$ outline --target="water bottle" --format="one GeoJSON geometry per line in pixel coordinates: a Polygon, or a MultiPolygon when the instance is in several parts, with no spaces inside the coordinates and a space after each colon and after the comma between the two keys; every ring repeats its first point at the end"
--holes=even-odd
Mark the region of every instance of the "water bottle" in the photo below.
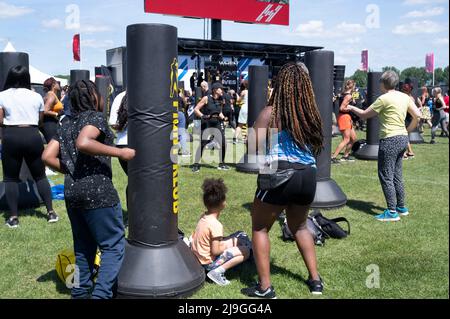
{"type": "Polygon", "coordinates": [[[430,110],[431,114],[433,111],[433,100],[430,98],[428,101],[428,106],[430,110]]]}

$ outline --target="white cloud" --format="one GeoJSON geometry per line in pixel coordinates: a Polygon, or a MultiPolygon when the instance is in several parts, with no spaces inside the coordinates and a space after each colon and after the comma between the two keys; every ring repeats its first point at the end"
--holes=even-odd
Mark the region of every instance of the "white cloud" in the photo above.
{"type": "Polygon", "coordinates": [[[393,33],[399,35],[405,35],[428,34],[432,34],[439,33],[447,29],[446,27],[438,23],[427,20],[422,21],[418,21],[412,22],[408,24],[399,25],[394,28],[393,33]]]}
{"type": "Polygon", "coordinates": [[[80,28],[68,27],[69,28],[66,27],[67,30],[73,30],[82,33],[89,34],[105,32],[112,31],[112,29],[110,26],[104,25],[84,24],[82,23],[80,28]]]}
{"type": "Polygon", "coordinates": [[[46,28],[53,29],[57,29],[62,27],[63,26],[63,22],[61,20],[57,19],[53,19],[49,20],[46,20],[42,21],[42,25],[46,28]]]}
{"type": "Polygon", "coordinates": [[[110,48],[114,45],[114,41],[110,40],[99,40],[101,41],[94,39],[85,39],[84,41],[82,37],[81,41],[81,45],[82,49],[84,47],[88,48],[101,49],[110,48]]]}
{"type": "Polygon", "coordinates": [[[440,45],[444,46],[448,46],[449,44],[449,39],[448,37],[446,38],[438,38],[433,41],[433,44],[435,45],[442,46],[440,45]]]}
{"type": "Polygon", "coordinates": [[[363,25],[359,24],[354,24],[343,22],[330,29],[326,29],[323,21],[319,20],[313,20],[303,24],[298,25],[293,34],[301,37],[308,38],[339,38],[348,37],[349,34],[354,35],[362,34],[366,33],[366,29],[363,25]]]}
{"type": "Polygon", "coordinates": [[[432,17],[439,16],[444,14],[445,10],[443,7],[434,7],[436,8],[432,8],[424,10],[417,10],[409,12],[404,16],[407,18],[417,18],[432,17]]]}
{"type": "Polygon", "coordinates": [[[426,5],[438,3],[444,3],[448,1],[446,0],[404,0],[403,5],[426,5]]]}
{"type": "Polygon", "coordinates": [[[346,38],[343,42],[347,44],[357,44],[361,42],[361,38],[359,37],[355,37],[351,38],[346,38]]]}
{"type": "Polygon", "coordinates": [[[12,18],[22,16],[30,13],[34,11],[33,9],[21,6],[19,6],[11,5],[5,2],[0,2],[0,19],[5,18],[12,18]]]}

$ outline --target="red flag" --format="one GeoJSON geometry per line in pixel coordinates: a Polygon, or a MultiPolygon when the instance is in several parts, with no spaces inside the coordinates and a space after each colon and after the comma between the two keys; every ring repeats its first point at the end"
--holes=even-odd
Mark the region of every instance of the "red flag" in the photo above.
{"type": "Polygon", "coordinates": [[[369,70],[369,51],[367,50],[363,50],[361,56],[361,71],[368,72],[369,70]]]}
{"type": "Polygon", "coordinates": [[[81,61],[80,46],[80,34],[76,34],[73,38],[73,56],[75,61],[81,61]]]}
{"type": "Polygon", "coordinates": [[[434,53],[430,53],[426,55],[426,72],[429,73],[434,73],[435,65],[435,60],[434,53]]]}

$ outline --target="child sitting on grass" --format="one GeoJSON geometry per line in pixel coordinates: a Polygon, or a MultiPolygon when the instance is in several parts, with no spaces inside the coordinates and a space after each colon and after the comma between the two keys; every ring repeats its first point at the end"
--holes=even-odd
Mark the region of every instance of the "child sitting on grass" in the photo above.
{"type": "Polygon", "coordinates": [[[206,207],[207,211],[200,219],[192,239],[191,249],[197,257],[207,272],[207,276],[215,283],[221,286],[229,285],[230,283],[225,276],[226,271],[242,263],[249,258],[251,247],[251,243],[245,233],[240,232],[225,239],[223,233],[223,225],[219,222],[219,218],[226,205],[226,194],[228,190],[222,179],[206,179],[202,187],[203,191],[203,200],[206,207]]]}

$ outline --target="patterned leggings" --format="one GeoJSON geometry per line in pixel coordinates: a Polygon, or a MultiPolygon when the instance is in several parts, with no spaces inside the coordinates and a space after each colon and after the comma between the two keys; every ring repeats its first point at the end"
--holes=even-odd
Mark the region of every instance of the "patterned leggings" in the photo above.
{"type": "Polygon", "coordinates": [[[378,172],[380,181],[387,203],[388,209],[395,212],[397,207],[405,207],[405,194],[402,171],[403,171],[403,157],[408,145],[409,140],[407,136],[396,136],[390,138],[382,139],[380,143],[378,165],[378,172]]]}

